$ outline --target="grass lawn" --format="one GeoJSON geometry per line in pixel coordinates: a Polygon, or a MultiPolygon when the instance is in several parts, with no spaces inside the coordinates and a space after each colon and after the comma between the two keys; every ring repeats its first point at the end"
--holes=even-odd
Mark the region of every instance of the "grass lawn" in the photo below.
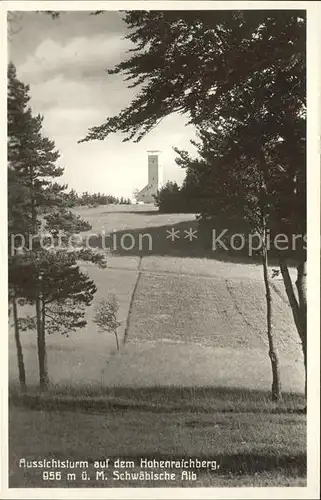
{"type": "Polygon", "coordinates": [[[182,222],[195,220],[195,214],[159,214],[157,208],[153,205],[136,205],[114,205],[98,206],[93,208],[89,208],[84,206],[75,207],[74,211],[84,219],[88,221],[93,226],[91,230],[82,234],[99,233],[104,228],[106,234],[114,231],[131,230],[144,227],[149,228],[157,227],[168,224],[176,224],[182,222]]]}
{"type": "MultiPolygon", "coordinates": [[[[300,414],[263,412],[246,413],[217,411],[212,413],[194,412],[148,412],[137,409],[99,412],[32,410],[12,405],[10,412],[10,487],[120,487],[159,486],[174,487],[227,486],[231,487],[248,486],[306,486],[306,445],[305,416],[300,414]],[[196,475],[192,481],[181,478],[181,470],[173,467],[165,470],[175,473],[175,480],[163,481],[116,480],[113,474],[119,467],[113,467],[113,461],[118,458],[133,461],[135,467],[126,469],[130,473],[140,472],[140,458],[163,460],[183,458],[216,461],[219,466],[215,472],[207,468],[195,469],[196,475]],[[87,460],[89,464],[87,471],[92,480],[82,481],[80,475],[82,470],[62,469],[62,481],[43,481],[41,469],[19,469],[19,460],[24,457],[28,460],[52,459],[87,460]],[[108,480],[95,479],[97,470],[103,470],[101,466],[94,468],[95,461],[101,461],[110,457],[112,466],[104,471],[108,474],[108,480]],[[76,473],[76,478],[71,481],[66,476],[67,471],[76,473]]],[[[156,467],[147,471],[161,472],[156,467]]]]}

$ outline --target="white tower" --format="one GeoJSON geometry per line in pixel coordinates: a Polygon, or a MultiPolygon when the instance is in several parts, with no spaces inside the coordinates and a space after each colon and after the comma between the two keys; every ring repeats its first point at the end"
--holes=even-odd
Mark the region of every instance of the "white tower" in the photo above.
{"type": "Polygon", "coordinates": [[[154,196],[160,188],[162,183],[161,174],[161,169],[159,163],[159,150],[147,150],[148,156],[148,184],[140,191],[136,197],[137,202],[144,203],[154,203],[155,201],[154,196]]]}
{"type": "Polygon", "coordinates": [[[161,184],[160,166],[159,163],[159,155],[160,151],[158,150],[152,150],[148,151],[148,185],[150,185],[153,189],[154,187],[155,193],[160,188],[161,184]]]}

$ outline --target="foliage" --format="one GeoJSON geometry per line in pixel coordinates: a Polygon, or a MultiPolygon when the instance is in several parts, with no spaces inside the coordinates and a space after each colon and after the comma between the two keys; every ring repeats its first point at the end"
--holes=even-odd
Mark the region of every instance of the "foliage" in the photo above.
{"type": "MultiPolygon", "coordinates": [[[[80,271],[75,253],[58,250],[54,252],[43,250],[38,251],[29,251],[22,255],[18,255],[13,258],[14,265],[9,266],[10,282],[20,300],[20,304],[26,303],[34,304],[38,296],[41,298],[46,322],[46,329],[49,334],[58,332],[69,335],[70,331],[86,326],[84,318],[86,308],[91,302],[97,289],[93,281],[89,279],[88,275],[80,271]]],[[[36,318],[29,317],[19,320],[23,329],[36,327],[36,318]]]]}
{"type": "Polygon", "coordinates": [[[102,332],[103,331],[113,332],[121,325],[117,320],[117,315],[119,308],[119,304],[116,296],[112,294],[106,299],[101,299],[96,309],[95,318],[94,320],[102,332]]]}
{"type": "Polygon", "coordinates": [[[154,197],[155,199],[155,203],[161,213],[180,213],[185,211],[186,207],[185,200],[183,196],[182,191],[176,182],[172,182],[168,181],[158,192],[154,197]]]}
{"type": "Polygon", "coordinates": [[[99,192],[97,193],[88,193],[87,191],[80,194],[78,194],[73,188],[70,192],[65,194],[65,201],[66,205],[70,207],[79,206],[93,206],[113,204],[131,204],[131,200],[122,196],[120,197],[112,196],[114,195],[103,194],[99,192]]]}
{"type": "Polygon", "coordinates": [[[183,156],[181,166],[188,166],[187,177],[183,189],[190,198],[192,194],[201,213],[214,213],[222,207],[243,213],[251,211],[254,216],[253,207],[257,201],[254,193],[261,180],[263,155],[265,164],[265,177],[269,178],[268,201],[272,220],[277,223],[279,232],[305,233],[306,219],[305,119],[306,111],[306,33],[305,12],[292,10],[284,11],[217,11],[126,11],[124,16],[129,32],[127,37],[134,45],[128,56],[108,73],[123,75],[130,86],[138,88],[138,94],[127,107],[114,116],[108,118],[103,125],[91,128],[83,141],[102,140],[112,133],[122,131],[125,140],[139,140],[165,117],[173,112],[186,113],[188,121],[196,126],[200,139],[200,159],[188,161],[183,156]],[[229,191],[228,207],[226,207],[227,191],[229,191]],[[258,174],[258,163],[261,170],[258,174]]]}
{"type": "Polygon", "coordinates": [[[48,229],[53,237],[56,238],[62,229],[65,236],[70,236],[76,233],[77,234],[83,231],[87,231],[91,229],[91,225],[87,222],[82,219],[79,215],[74,214],[68,210],[62,207],[58,210],[52,211],[44,217],[46,224],[46,229],[48,229]]]}
{"type": "Polygon", "coordinates": [[[129,106],[116,115],[107,119],[103,125],[91,128],[84,140],[103,139],[112,132],[122,131],[125,135],[125,140],[139,140],[163,118],[174,112],[187,113],[191,123],[201,124],[209,117],[213,117],[222,124],[229,117],[245,118],[252,106],[251,95],[246,95],[249,86],[255,89],[265,102],[268,111],[272,116],[272,121],[286,109],[301,106],[305,98],[305,11],[267,11],[261,10],[235,11],[126,11],[123,16],[130,33],[125,37],[135,44],[128,57],[108,73],[124,75],[131,87],[139,87],[139,92],[129,106]],[[274,105],[268,106],[271,96],[275,97],[274,105]],[[298,99],[293,99],[293,92],[298,99]]]}
{"type": "Polygon", "coordinates": [[[107,299],[101,299],[98,306],[96,308],[95,314],[94,321],[102,332],[114,333],[116,339],[117,349],[119,351],[119,343],[118,339],[117,330],[121,323],[117,320],[117,316],[119,309],[119,303],[116,296],[111,293],[107,299]]]}

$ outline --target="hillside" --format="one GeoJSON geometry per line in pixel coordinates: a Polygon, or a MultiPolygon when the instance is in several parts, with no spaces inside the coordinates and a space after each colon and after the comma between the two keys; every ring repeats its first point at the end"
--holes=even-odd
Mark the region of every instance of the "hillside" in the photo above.
{"type": "MultiPolygon", "coordinates": [[[[97,284],[98,290],[93,304],[88,311],[86,327],[67,338],[52,336],[47,338],[49,371],[53,383],[59,385],[103,387],[117,385],[183,385],[256,388],[265,390],[269,388],[270,368],[265,327],[265,300],[261,266],[248,262],[239,262],[171,253],[174,243],[162,236],[165,252],[161,255],[145,254],[107,253],[107,269],[101,270],[89,265],[85,268],[97,284]],[[95,304],[110,292],[115,293],[120,300],[120,339],[126,334],[127,344],[115,355],[115,339],[99,333],[92,320],[95,304]]],[[[303,391],[303,366],[300,346],[281,280],[274,280],[273,285],[273,325],[281,357],[283,385],[286,391],[303,391]]],[[[106,232],[116,229],[130,233],[140,228],[153,228],[154,234],[177,224],[196,224],[193,215],[160,215],[151,207],[131,206],[127,207],[102,207],[78,210],[93,224],[93,233],[104,225],[106,232]]],[[[22,333],[28,382],[36,385],[38,376],[35,332],[22,333]]],[[[13,335],[10,334],[10,377],[12,381],[17,379],[16,357],[13,335]]]]}

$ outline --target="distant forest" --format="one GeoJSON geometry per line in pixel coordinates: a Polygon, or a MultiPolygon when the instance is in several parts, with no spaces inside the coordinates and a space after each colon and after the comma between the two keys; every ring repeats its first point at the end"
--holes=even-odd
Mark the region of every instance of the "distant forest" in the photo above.
{"type": "Polygon", "coordinates": [[[81,206],[93,206],[113,204],[131,204],[131,200],[122,196],[120,197],[115,197],[115,196],[98,192],[99,193],[88,193],[87,191],[79,194],[73,189],[72,190],[64,194],[64,199],[65,203],[68,207],[81,206]]]}

